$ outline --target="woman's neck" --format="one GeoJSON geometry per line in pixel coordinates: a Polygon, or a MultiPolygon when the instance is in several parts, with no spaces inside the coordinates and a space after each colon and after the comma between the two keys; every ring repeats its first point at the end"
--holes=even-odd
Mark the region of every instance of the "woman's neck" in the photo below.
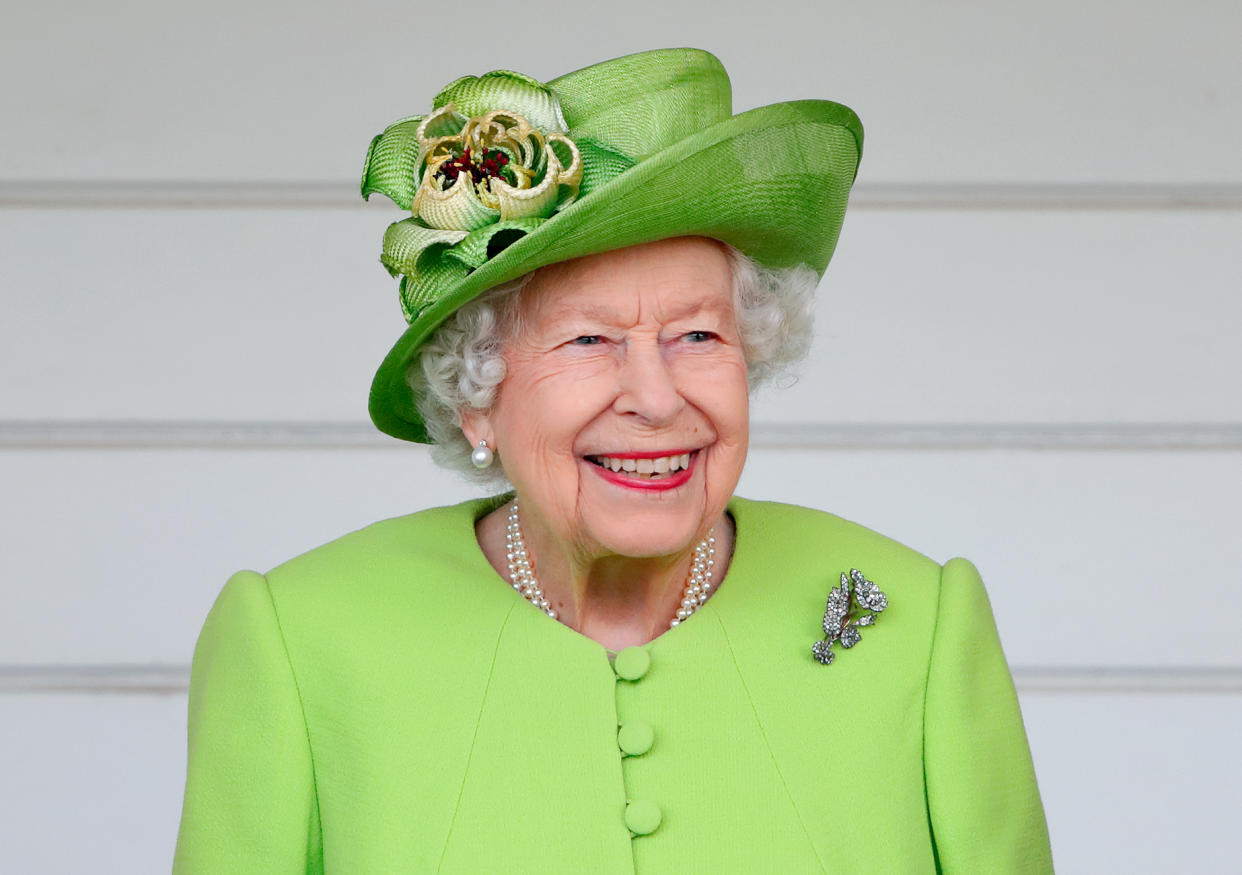
{"type": "MultiPolygon", "coordinates": [[[[648,642],[666,631],[680,606],[693,561],[695,543],[673,556],[638,558],[614,555],[585,556],[529,540],[526,545],[533,562],[535,574],[559,621],[613,651],[648,642]]],[[[475,530],[484,555],[503,579],[509,580],[505,535],[508,511],[508,504],[479,520],[475,530]]],[[[733,523],[726,513],[711,527],[715,538],[715,562],[710,575],[710,591],[714,591],[727,570],[733,547],[733,523]]]]}

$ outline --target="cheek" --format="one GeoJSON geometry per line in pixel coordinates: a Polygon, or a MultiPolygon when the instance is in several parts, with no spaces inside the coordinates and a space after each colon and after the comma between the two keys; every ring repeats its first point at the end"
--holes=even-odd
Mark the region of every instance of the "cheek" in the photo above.
{"type": "Polygon", "coordinates": [[[585,367],[580,363],[561,364],[538,362],[524,362],[511,369],[502,386],[493,417],[498,443],[508,445],[517,461],[531,463],[543,467],[555,466],[565,470],[577,460],[574,451],[579,434],[610,402],[604,389],[603,364],[585,367]]]}
{"type": "Polygon", "coordinates": [[[739,479],[747,456],[749,439],[749,393],[744,360],[720,361],[712,371],[711,385],[705,385],[693,402],[709,421],[717,439],[706,470],[708,476],[706,484],[711,502],[716,503],[731,494],[739,479]]]}
{"type": "Polygon", "coordinates": [[[712,423],[718,432],[718,437],[730,442],[738,440],[737,430],[747,430],[749,417],[749,390],[745,361],[739,357],[724,356],[691,364],[687,374],[687,397],[712,423]]]}

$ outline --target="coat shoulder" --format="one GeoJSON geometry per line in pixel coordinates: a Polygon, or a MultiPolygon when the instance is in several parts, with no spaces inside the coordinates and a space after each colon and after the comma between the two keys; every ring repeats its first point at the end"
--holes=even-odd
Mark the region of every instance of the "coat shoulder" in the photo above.
{"type": "Polygon", "coordinates": [[[942,571],[940,563],[908,545],[836,514],[792,504],[737,499],[729,506],[737,525],[738,553],[748,574],[763,575],[771,586],[783,589],[789,597],[821,605],[831,589],[838,585],[841,575],[856,569],[873,582],[901,609],[893,612],[920,627],[932,628],[939,601],[942,571]]]}
{"type": "Polygon", "coordinates": [[[474,538],[474,521],[500,503],[499,497],[428,509],[379,521],[320,545],[284,562],[269,571],[266,576],[277,599],[323,598],[328,591],[346,593],[355,598],[367,589],[380,594],[396,586],[406,593],[434,587],[445,579],[462,577],[489,570],[474,538]]]}
{"type": "Polygon", "coordinates": [[[940,563],[919,551],[889,536],[830,512],[793,504],[736,498],[729,506],[740,528],[748,528],[746,536],[788,554],[803,556],[810,562],[826,551],[856,555],[861,559],[897,568],[907,573],[940,575],[940,563]]]}
{"type": "Polygon", "coordinates": [[[414,659],[419,665],[409,670],[425,679],[450,670],[442,662],[469,638],[484,653],[514,602],[508,587],[499,579],[478,546],[473,523],[504,500],[500,497],[434,508],[376,522],[303,553],[273,568],[265,574],[278,621],[296,671],[304,678],[347,676],[364,678],[374,665],[414,659]],[[472,638],[444,619],[460,614],[474,618],[472,638]]]}

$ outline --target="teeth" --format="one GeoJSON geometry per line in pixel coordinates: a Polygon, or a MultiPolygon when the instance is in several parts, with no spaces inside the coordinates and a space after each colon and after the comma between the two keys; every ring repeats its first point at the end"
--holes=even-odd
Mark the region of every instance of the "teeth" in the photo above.
{"type": "Polygon", "coordinates": [[[614,472],[624,471],[641,475],[666,474],[689,468],[690,453],[645,459],[623,459],[601,455],[589,457],[601,466],[614,472]]]}

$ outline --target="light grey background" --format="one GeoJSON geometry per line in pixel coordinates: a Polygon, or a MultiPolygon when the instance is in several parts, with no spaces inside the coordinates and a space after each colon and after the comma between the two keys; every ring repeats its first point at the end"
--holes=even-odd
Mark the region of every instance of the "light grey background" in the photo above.
{"type": "Polygon", "coordinates": [[[367,522],[475,494],[430,465],[424,450],[385,439],[366,423],[365,396],[373,369],[402,328],[395,287],[376,261],[383,231],[401,212],[381,197],[363,205],[355,186],[368,139],[396,118],[425,111],[435,90],[456,76],[505,66],[545,79],[598,60],[654,46],[695,45],[715,51],[733,75],[736,111],[785,98],[828,97],[855,107],[868,130],[859,182],[834,262],[820,290],[815,351],[799,384],[756,400],[754,446],[740,493],[829,508],[943,560],[965,554],[982,568],[1021,696],[1060,873],[1236,871],[1242,803],[1242,653],[1236,632],[1242,613],[1242,266],[1242,66],[1236,3],[1062,0],[1019,6],[986,2],[722,3],[397,4],[74,2],[7,8],[0,34],[0,518],[5,542],[0,554],[0,872],[161,872],[169,868],[183,787],[186,671],[199,626],[226,577],[240,567],[263,569],[367,522]]]}

